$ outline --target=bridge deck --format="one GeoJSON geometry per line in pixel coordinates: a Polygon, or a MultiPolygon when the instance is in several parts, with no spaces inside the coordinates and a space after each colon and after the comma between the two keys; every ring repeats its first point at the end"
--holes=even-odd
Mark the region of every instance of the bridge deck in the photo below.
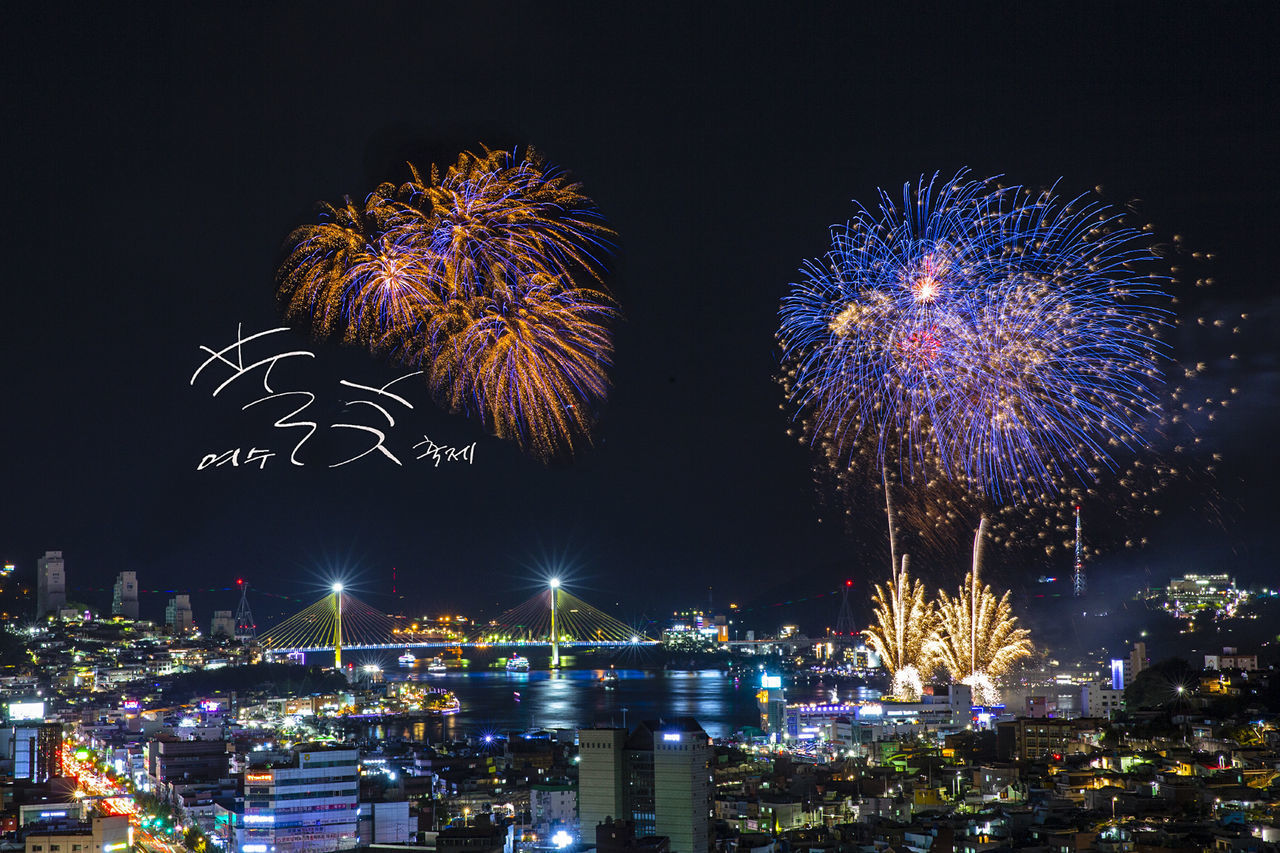
{"type": "MultiPolygon", "coordinates": [[[[551,647],[551,642],[509,642],[501,643],[432,641],[430,642],[405,642],[389,644],[355,644],[342,646],[343,651],[386,650],[421,648],[503,648],[519,649],[524,648],[551,647]]],[[[646,646],[659,645],[657,640],[639,640],[634,642],[628,641],[563,641],[559,643],[560,648],[585,647],[598,647],[619,648],[631,646],[646,646]]],[[[333,645],[323,645],[300,647],[280,647],[265,645],[265,650],[273,652],[310,652],[333,651],[333,645]]]]}

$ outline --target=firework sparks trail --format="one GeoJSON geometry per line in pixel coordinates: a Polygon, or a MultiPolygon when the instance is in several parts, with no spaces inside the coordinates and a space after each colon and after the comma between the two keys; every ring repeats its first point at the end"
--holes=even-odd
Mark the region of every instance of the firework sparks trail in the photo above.
{"type": "Polygon", "coordinates": [[[998,682],[1018,660],[1028,657],[1032,651],[1029,631],[1017,627],[1017,619],[1012,615],[1008,590],[997,600],[990,586],[981,584],[979,575],[982,555],[982,542],[986,535],[985,521],[975,535],[972,567],[954,598],[940,590],[937,603],[938,618],[934,634],[929,642],[934,657],[948,672],[953,680],[973,686],[975,702],[994,705],[1000,701],[998,682]]]}
{"type": "Polygon", "coordinates": [[[935,629],[936,616],[932,603],[926,601],[924,583],[911,580],[908,570],[908,558],[904,554],[900,570],[894,572],[885,588],[876,583],[873,597],[875,625],[863,632],[867,642],[893,678],[894,698],[911,701],[919,698],[922,676],[933,669],[933,649],[930,641],[935,629]]]}

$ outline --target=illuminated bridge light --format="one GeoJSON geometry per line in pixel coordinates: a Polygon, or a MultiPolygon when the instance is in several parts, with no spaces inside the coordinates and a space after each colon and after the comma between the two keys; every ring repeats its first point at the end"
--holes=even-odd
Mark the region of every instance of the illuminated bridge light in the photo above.
{"type": "Polygon", "coordinates": [[[503,614],[480,631],[469,634],[453,631],[446,637],[425,634],[406,644],[406,635],[423,627],[372,608],[351,594],[339,583],[333,584],[331,593],[260,635],[259,640],[266,650],[279,653],[333,650],[339,616],[337,600],[341,598],[341,637],[343,650],[404,648],[410,646],[543,645],[551,642],[551,596],[557,596],[556,634],[562,644],[587,645],[624,645],[656,642],[627,625],[568,592],[553,577],[542,591],[503,614]]]}

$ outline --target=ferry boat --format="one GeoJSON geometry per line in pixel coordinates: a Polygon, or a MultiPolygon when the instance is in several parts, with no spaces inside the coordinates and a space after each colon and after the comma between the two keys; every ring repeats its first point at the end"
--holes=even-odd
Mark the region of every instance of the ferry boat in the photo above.
{"type": "Polygon", "coordinates": [[[398,657],[399,665],[406,668],[415,666],[417,660],[410,650],[406,649],[404,654],[398,657]]]}
{"type": "Polygon", "coordinates": [[[512,672],[528,672],[530,668],[530,664],[528,659],[518,654],[516,654],[507,660],[506,667],[507,671],[512,672]]]}
{"type": "Polygon", "coordinates": [[[428,664],[427,668],[428,672],[438,674],[447,672],[447,667],[444,661],[441,657],[437,656],[428,664]]]}
{"type": "Polygon", "coordinates": [[[615,669],[611,666],[603,675],[601,679],[602,686],[606,689],[611,689],[615,688],[619,680],[619,676],[615,669]]]}

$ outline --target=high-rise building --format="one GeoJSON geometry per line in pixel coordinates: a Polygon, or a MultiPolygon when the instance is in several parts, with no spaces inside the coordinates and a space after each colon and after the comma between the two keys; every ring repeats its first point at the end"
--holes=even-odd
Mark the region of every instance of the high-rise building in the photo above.
{"type": "Polygon", "coordinates": [[[13,761],[13,775],[15,779],[29,780],[40,784],[55,776],[61,775],[62,724],[32,720],[17,723],[8,731],[10,742],[9,758],[13,761]]]}
{"type": "Polygon", "coordinates": [[[41,619],[51,613],[56,614],[66,603],[65,580],[65,567],[61,550],[49,550],[37,563],[37,618],[41,619]]]}
{"type": "Polygon", "coordinates": [[[261,851],[288,853],[331,851],[356,846],[358,830],[358,749],[323,746],[311,743],[292,747],[292,761],[286,765],[274,764],[269,767],[250,767],[243,776],[245,806],[236,850],[246,853],[261,851]]]}
{"type": "Polygon", "coordinates": [[[708,736],[697,723],[689,719],[691,725],[665,726],[653,732],[653,757],[655,818],[655,835],[668,837],[672,853],[705,853],[709,848],[709,824],[712,811],[712,764],[714,753],[708,736]]]}
{"type": "Polygon", "coordinates": [[[785,729],[785,695],[781,676],[762,673],[761,688],[757,695],[757,702],[761,715],[761,729],[770,734],[774,741],[780,740],[785,729]]]}
{"type": "Polygon", "coordinates": [[[1144,642],[1135,642],[1133,649],[1130,653],[1129,658],[1129,666],[1127,674],[1130,679],[1134,679],[1143,671],[1147,668],[1147,656],[1146,647],[1144,642]]]}
{"type": "Polygon", "coordinates": [[[194,626],[193,618],[189,594],[176,594],[167,604],[165,617],[167,626],[175,633],[183,633],[191,631],[194,626]]]}
{"type": "Polygon", "coordinates": [[[112,615],[117,615],[136,620],[139,616],[138,589],[136,572],[129,571],[119,573],[113,589],[112,615]]]}
{"type": "Polygon", "coordinates": [[[236,622],[231,610],[215,610],[213,614],[210,630],[210,637],[214,639],[233,639],[235,635],[236,622]]]}
{"type": "Polygon", "coordinates": [[[595,728],[579,730],[579,794],[578,805],[581,840],[587,846],[596,844],[596,826],[609,818],[625,818],[629,816],[624,799],[623,764],[623,749],[627,736],[626,728],[595,728]]]}
{"type": "Polygon", "coordinates": [[[596,826],[608,816],[633,821],[637,836],[663,836],[669,839],[671,853],[706,853],[712,804],[711,766],[713,751],[707,734],[693,718],[684,717],[671,720],[642,721],[630,735],[618,728],[579,730],[579,809],[581,832],[584,844],[596,843],[596,826]]]}

